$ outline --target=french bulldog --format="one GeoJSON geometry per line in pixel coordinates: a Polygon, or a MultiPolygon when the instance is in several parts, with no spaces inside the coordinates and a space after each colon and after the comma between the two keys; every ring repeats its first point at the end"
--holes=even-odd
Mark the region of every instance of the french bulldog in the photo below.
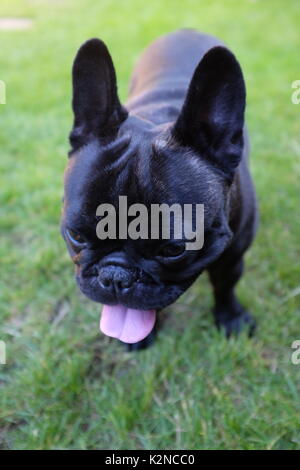
{"type": "Polygon", "coordinates": [[[124,106],[120,103],[114,66],[106,45],[99,39],[88,40],[78,50],[72,69],[74,122],[70,137],[71,148],[64,180],[64,198],[61,231],[75,266],[77,284],[89,299],[103,304],[100,327],[104,333],[127,344],[129,349],[142,349],[153,341],[157,313],[175,301],[185,292],[204,270],[208,271],[215,298],[213,313],[216,324],[228,337],[246,328],[251,336],[255,328],[255,320],[236,298],[235,287],[243,272],[243,256],[254,238],[257,222],[257,209],[254,189],[248,167],[248,140],[244,119],[246,98],[245,85],[241,68],[235,56],[218,39],[191,29],[184,29],[158,38],[142,54],[132,75],[128,100],[124,106]],[[186,250],[182,239],[116,239],[99,240],[96,233],[98,205],[106,202],[117,208],[119,195],[127,196],[128,204],[142,203],[148,207],[152,204],[204,204],[204,246],[198,250],[186,250]]]}

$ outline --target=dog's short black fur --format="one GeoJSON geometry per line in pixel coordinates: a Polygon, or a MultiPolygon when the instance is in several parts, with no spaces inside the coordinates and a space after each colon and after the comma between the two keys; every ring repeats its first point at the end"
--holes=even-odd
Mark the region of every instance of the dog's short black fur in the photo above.
{"type": "MultiPolygon", "coordinates": [[[[82,292],[95,301],[107,304],[121,304],[138,309],[161,309],[173,302],[189,287],[204,270],[208,270],[215,297],[214,315],[217,326],[224,328],[227,336],[246,326],[252,334],[255,322],[235,297],[234,288],[243,272],[243,257],[255,234],[257,214],[254,191],[247,165],[248,141],[244,123],[244,115],[246,94],[244,80],[240,66],[234,55],[215,38],[187,29],[163,36],[150,45],[142,55],[133,74],[128,102],[123,107],[118,98],[115,70],[109,53],[103,41],[92,39],[83,44],[76,56],[73,68],[73,95],[74,125],[70,138],[72,148],[65,176],[65,190],[62,232],[76,267],[76,278],[82,292]],[[176,240],[98,240],[96,234],[96,207],[103,202],[118,205],[118,195],[128,195],[128,204],[136,202],[143,203],[148,207],[152,203],[202,203],[205,207],[205,243],[200,251],[181,251],[176,240]],[[112,289],[110,283],[104,283],[107,278],[119,278],[118,288],[112,289]]],[[[148,338],[132,348],[137,349],[150,343],[148,338]]]]}

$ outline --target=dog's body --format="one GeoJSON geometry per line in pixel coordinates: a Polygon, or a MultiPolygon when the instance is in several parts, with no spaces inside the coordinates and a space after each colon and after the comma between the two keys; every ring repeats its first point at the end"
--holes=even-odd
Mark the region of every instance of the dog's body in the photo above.
{"type": "Polygon", "coordinates": [[[222,42],[211,36],[206,35],[191,29],[184,29],[159,38],[147,47],[140,57],[132,75],[128,100],[125,106],[129,111],[157,125],[171,121],[175,122],[179,115],[194,71],[204,55],[213,47],[223,45],[222,42]]]}
{"type": "Polygon", "coordinates": [[[217,326],[225,328],[227,335],[238,331],[247,323],[250,333],[254,330],[254,321],[238,302],[234,293],[234,288],[243,271],[243,256],[255,234],[257,212],[253,187],[247,165],[248,142],[244,125],[245,91],[241,70],[234,56],[215,38],[190,30],[182,30],[160,38],[148,47],[141,57],[132,77],[129,99],[125,107],[121,106],[117,96],[115,74],[111,59],[105,45],[96,39],[84,44],[76,57],[73,70],[73,106],[75,118],[71,139],[73,149],[66,174],[65,203],[62,231],[77,267],[77,279],[82,291],[89,297],[108,306],[103,314],[103,331],[128,343],[136,343],[135,348],[143,347],[148,341],[144,333],[153,327],[156,311],[176,300],[194,281],[204,269],[208,270],[215,294],[214,314],[217,326]],[[129,203],[141,202],[147,206],[154,203],[205,204],[205,236],[203,249],[195,252],[181,252],[173,239],[166,247],[166,241],[125,240],[101,241],[95,238],[96,210],[100,203],[107,202],[116,205],[118,195],[127,195],[129,203]],[[143,334],[139,335],[129,324],[135,323],[143,334]]]}

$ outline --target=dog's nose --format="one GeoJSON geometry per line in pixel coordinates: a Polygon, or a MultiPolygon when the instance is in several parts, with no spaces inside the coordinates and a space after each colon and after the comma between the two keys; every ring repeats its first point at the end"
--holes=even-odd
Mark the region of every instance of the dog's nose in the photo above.
{"type": "Polygon", "coordinates": [[[105,266],[100,269],[98,277],[100,285],[103,289],[111,291],[115,290],[116,291],[120,291],[127,288],[131,287],[136,279],[134,271],[128,270],[120,266],[110,265],[109,266],[105,266]]]}

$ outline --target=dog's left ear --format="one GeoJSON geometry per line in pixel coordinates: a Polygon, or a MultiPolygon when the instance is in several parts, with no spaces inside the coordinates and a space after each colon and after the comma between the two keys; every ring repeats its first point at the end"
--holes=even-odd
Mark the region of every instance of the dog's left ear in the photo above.
{"type": "Polygon", "coordinates": [[[174,137],[183,145],[191,147],[231,176],[241,159],[243,147],[243,131],[246,94],[244,80],[240,66],[234,55],[226,48],[220,46],[210,49],[199,63],[192,78],[182,110],[174,127],[173,132],[174,137]]]}
{"type": "Polygon", "coordinates": [[[107,136],[126,118],[127,114],[126,110],[122,107],[118,98],[116,76],[112,60],[106,45],[100,39],[90,39],[82,45],[78,51],[74,61],[72,73],[73,85],[73,98],[72,103],[74,114],[74,125],[73,130],[70,136],[71,144],[77,145],[85,142],[90,136],[107,136]]]}

